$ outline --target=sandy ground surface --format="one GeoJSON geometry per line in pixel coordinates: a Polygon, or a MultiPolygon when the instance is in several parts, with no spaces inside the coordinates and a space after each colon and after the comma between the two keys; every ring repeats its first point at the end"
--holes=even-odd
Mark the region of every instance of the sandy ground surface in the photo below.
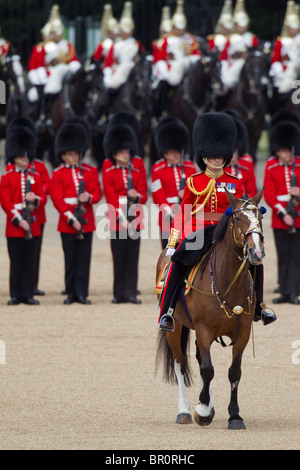
{"type": "MultiPolygon", "coordinates": [[[[254,333],[244,354],[239,395],[240,412],[248,429],[242,431],[227,431],[227,425],[230,388],[227,376],[231,358],[231,348],[224,349],[216,342],[211,349],[215,373],[212,386],[216,415],[210,427],[201,428],[195,423],[186,426],[175,424],[178,397],[177,386],[163,383],[161,370],[155,376],[155,356],[157,332],[157,302],[153,293],[156,260],[160,252],[159,239],[143,239],[141,246],[139,281],[142,305],[138,306],[128,304],[112,305],[112,263],[109,242],[94,237],[90,287],[91,306],[72,305],[64,307],[62,294],[64,269],[60,239],[56,230],[57,214],[49,201],[47,208],[48,222],[45,231],[41,264],[40,288],[46,290],[46,297],[40,297],[41,304],[37,307],[21,305],[10,307],[6,305],[9,296],[8,285],[9,264],[4,233],[4,213],[0,211],[0,257],[1,261],[0,284],[0,449],[47,450],[53,449],[112,450],[186,450],[261,449],[300,449],[300,307],[285,304],[276,308],[278,322],[265,328],[260,322],[254,324],[254,333]]],[[[270,306],[276,284],[276,258],[268,211],[265,217],[264,225],[266,244],[265,273],[265,300],[270,306]]],[[[187,391],[193,413],[198,400],[200,381],[192,334],[190,357],[193,371],[194,383],[187,391]]],[[[262,168],[261,164],[258,168],[260,179],[262,168]]]]}

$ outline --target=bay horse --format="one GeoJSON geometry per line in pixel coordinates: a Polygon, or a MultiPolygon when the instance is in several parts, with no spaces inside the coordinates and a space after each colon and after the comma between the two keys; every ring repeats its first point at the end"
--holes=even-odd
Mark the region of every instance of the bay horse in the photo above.
{"type": "Polygon", "coordinates": [[[5,97],[4,102],[0,101],[0,139],[5,139],[7,124],[14,118],[21,115],[23,111],[23,105],[22,105],[26,89],[25,84],[25,80],[23,68],[19,55],[15,53],[11,46],[6,56],[2,56],[0,62],[0,75],[1,85],[3,86],[2,93],[5,97]]]}
{"type": "Polygon", "coordinates": [[[151,148],[152,142],[151,121],[153,113],[152,92],[152,63],[148,59],[146,54],[142,53],[138,58],[126,81],[111,98],[110,111],[113,114],[119,111],[127,110],[133,113],[140,124],[140,129],[138,141],[139,153],[141,157],[145,157],[146,149],[145,147],[147,143],[151,148]]]}
{"type": "Polygon", "coordinates": [[[185,74],[180,84],[171,91],[168,106],[168,112],[182,120],[192,134],[194,123],[197,117],[202,114],[209,111],[215,111],[217,104],[217,98],[222,92],[223,87],[220,72],[220,63],[216,54],[212,53],[201,56],[203,57],[191,65],[185,74]]]}
{"type": "MultiPolygon", "coordinates": [[[[214,230],[213,242],[200,266],[200,271],[190,283],[190,293],[185,296],[180,295],[174,312],[175,328],[174,332],[159,332],[156,362],[157,369],[162,356],[164,358],[165,380],[172,381],[177,380],[179,392],[177,423],[184,424],[192,422],[190,407],[185,390],[185,385],[190,385],[191,379],[187,353],[190,330],[196,330],[196,357],[199,364],[202,385],[194,416],[195,421],[202,426],[210,425],[215,413],[210,388],[210,384],[214,376],[214,368],[211,360],[210,349],[213,342],[218,339],[224,346],[223,336],[230,337],[232,348],[232,361],[228,375],[231,386],[231,395],[228,409],[229,413],[228,429],[245,429],[244,421],[239,414],[238,397],[238,387],[241,376],[241,364],[243,353],[249,340],[252,322],[254,317],[256,299],[253,282],[249,269],[250,265],[260,264],[264,256],[264,247],[262,221],[263,208],[258,207],[264,188],[250,200],[239,199],[225,189],[230,205],[214,230]]],[[[157,265],[157,279],[161,269],[165,255],[165,250],[160,256],[157,265]]]]}
{"type": "Polygon", "coordinates": [[[226,98],[224,108],[234,109],[239,112],[248,131],[249,139],[249,152],[256,163],[256,154],[258,143],[261,133],[265,127],[265,115],[268,111],[268,97],[271,85],[269,74],[269,61],[266,55],[261,51],[257,49],[252,49],[247,53],[244,64],[241,71],[239,80],[235,87],[229,92],[226,98]]]}

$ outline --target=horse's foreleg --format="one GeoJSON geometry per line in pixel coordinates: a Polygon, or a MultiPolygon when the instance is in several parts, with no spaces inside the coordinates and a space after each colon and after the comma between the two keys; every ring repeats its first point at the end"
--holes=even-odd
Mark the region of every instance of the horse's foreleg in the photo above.
{"type": "Polygon", "coordinates": [[[181,424],[188,424],[192,423],[192,419],[190,411],[190,405],[186,394],[184,380],[184,376],[181,370],[181,364],[174,360],[174,368],[177,379],[179,392],[178,408],[178,412],[176,420],[176,423],[181,424]]]}
{"type": "Polygon", "coordinates": [[[211,397],[211,388],[210,383],[214,376],[214,369],[211,360],[210,351],[210,347],[200,349],[198,339],[197,337],[197,350],[196,357],[198,361],[200,367],[201,381],[201,388],[199,398],[199,402],[195,409],[194,418],[197,423],[202,426],[206,426],[210,424],[213,419],[215,414],[213,401],[211,397]]]}
{"type": "Polygon", "coordinates": [[[239,347],[236,343],[233,347],[233,360],[228,372],[228,376],[231,386],[231,391],[230,402],[228,408],[229,416],[228,429],[232,429],[236,430],[241,429],[245,429],[244,420],[239,416],[238,395],[238,388],[241,376],[241,364],[244,347],[239,347]]]}

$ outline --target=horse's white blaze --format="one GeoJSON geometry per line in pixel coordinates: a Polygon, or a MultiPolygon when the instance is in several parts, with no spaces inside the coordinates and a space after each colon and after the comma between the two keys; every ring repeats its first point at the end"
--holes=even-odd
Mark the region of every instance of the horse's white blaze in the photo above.
{"type": "MultiPolygon", "coordinates": [[[[255,246],[254,251],[256,255],[259,259],[262,259],[263,255],[261,248],[260,241],[260,237],[258,233],[253,232],[252,234],[252,238],[254,245],[255,246]]],[[[250,222],[250,230],[251,228],[252,227],[259,227],[260,225],[258,220],[254,213],[251,211],[246,211],[248,210],[244,211],[245,215],[249,218],[250,222]]]]}
{"type": "Polygon", "coordinates": [[[187,397],[186,394],[184,382],[184,377],[181,371],[181,367],[179,363],[175,360],[174,363],[174,368],[178,383],[179,392],[178,409],[178,414],[184,413],[189,414],[190,414],[190,405],[187,397]]]}
{"type": "Polygon", "coordinates": [[[259,259],[262,259],[263,255],[260,245],[260,237],[258,233],[254,233],[253,232],[252,237],[255,247],[254,251],[256,255],[259,259]]]}
{"type": "MultiPolygon", "coordinates": [[[[214,407],[214,404],[212,398],[212,393],[211,384],[209,387],[209,392],[210,398],[209,405],[206,405],[202,404],[199,402],[195,409],[199,416],[203,417],[207,417],[210,416],[212,408],[214,407]]],[[[203,387],[203,381],[201,377],[201,388],[200,393],[203,387]]]]}

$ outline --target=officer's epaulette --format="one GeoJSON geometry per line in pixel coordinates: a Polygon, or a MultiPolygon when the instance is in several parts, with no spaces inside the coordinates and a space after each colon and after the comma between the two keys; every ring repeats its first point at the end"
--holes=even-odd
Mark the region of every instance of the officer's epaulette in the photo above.
{"type": "Polygon", "coordinates": [[[6,175],[14,171],[15,168],[13,168],[15,167],[11,168],[5,172],[5,176],[6,175]]]}
{"type": "Polygon", "coordinates": [[[226,172],[224,169],[224,173],[227,175],[239,180],[240,179],[236,176],[231,174],[232,173],[226,172]]]}
{"type": "Polygon", "coordinates": [[[268,165],[268,170],[275,168],[279,166],[279,162],[274,162],[274,164],[271,164],[269,167],[268,165]]]}
{"type": "Polygon", "coordinates": [[[241,169],[249,171],[249,167],[245,166],[244,166],[240,163],[238,163],[238,168],[241,169]]]}
{"type": "Polygon", "coordinates": [[[203,173],[205,172],[202,170],[192,175],[187,179],[190,180],[191,180],[195,177],[202,174],[203,173]]]}

